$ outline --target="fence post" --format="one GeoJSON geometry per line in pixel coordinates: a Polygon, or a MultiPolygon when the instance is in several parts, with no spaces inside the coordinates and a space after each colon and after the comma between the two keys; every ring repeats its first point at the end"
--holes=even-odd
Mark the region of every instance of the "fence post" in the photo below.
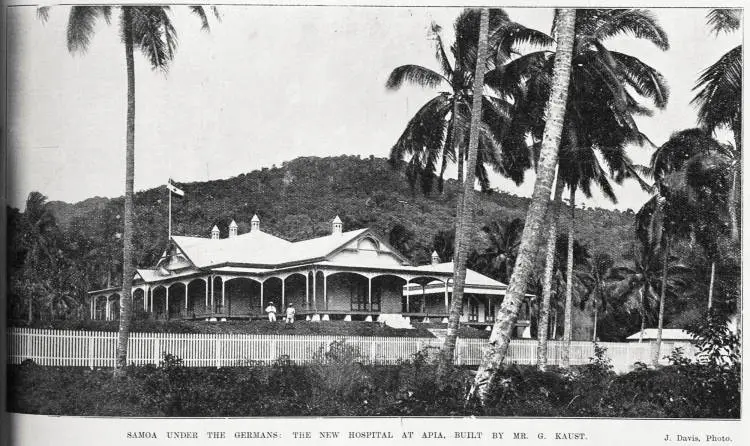
{"type": "Polygon", "coordinates": [[[370,360],[373,365],[375,363],[376,355],[376,344],[375,340],[371,340],[370,343],[370,360]]]}
{"type": "Polygon", "coordinates": [[[216,368],[220,368],[221,366],[221,339],[217,336],[216,343],[216,368]]]}
{"type": "Polygon", "coordinates": [[[277,343],[276,339],[273,339],[270,344],[270,348],[269,352],[270,358],[269,357],[270,362],[274,362],[278,357],[277,343]]]}
{"type": "Polygon", "coordinates": [[[94,339],[93,335],[89,335],[88,340],[88,362],[89,366],[93,371],[94,365],[94,339]]]}
{"type": "Polygon", "coordinates": [[[160,341],[158,337],[154,337],[154,364],[158,366],[160,361],[160,341]]]}

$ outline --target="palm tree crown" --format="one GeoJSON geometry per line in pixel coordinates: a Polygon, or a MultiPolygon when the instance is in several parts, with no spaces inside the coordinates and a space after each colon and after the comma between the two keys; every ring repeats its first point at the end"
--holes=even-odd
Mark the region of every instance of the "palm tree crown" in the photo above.
{"type": "MultiPolygon", "coordinates": [[[[459,166],[459,181],[463,178],[463,161],[466,154],[464,149],[468,143],[468,134],[473,77],[476,63],[476,46],[479,29],[479,10],[466,9],[456,20],[454,25],[456,40],[449,50],[453,57],[451,63],[440,35],[441,28],[434,23],[431,30],[436,49],[435,55],[440,68],[439,72],[419,65],[405,65],[394,68],[385,84],[387,89],[399,89],[405,82],[428,88],[436,88],[442,85],[450,87],[423,105],[411,120],[391,151],[390,158],[393,165],[408,157],[407,174],[412,184],[421,179],[423,191],[427,192],[431,189],[433,177],[441,166],[438,175],[441,187],[445,171],[449,162],[457,162],[459,166]]],[[[530,165],[527,152],[511,153],[500,148],[502,139],[501,124],[509,119],[511,106],[507,99],[497,94],[486,94],[483,100],[483,121],[480,126],[480,135],[476,176],[484,189],[490,188],[486,165],[520,183],[523,179],[523,173],[530,165]]],[[[488,70],[492,70],[497,62],[505,60],[516,54],[516,47],[526,43],[544,45],[551,43],[551,39],[544,34],[511,21],[502,9],[491,9],[488,45],[493,56],[487,61],[488,70]]]]}

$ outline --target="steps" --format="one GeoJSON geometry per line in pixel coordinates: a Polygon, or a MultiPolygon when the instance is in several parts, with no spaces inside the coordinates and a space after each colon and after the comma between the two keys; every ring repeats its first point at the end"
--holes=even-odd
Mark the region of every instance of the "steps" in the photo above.
{"type": "Polygon", "coordinates": [[[401,315],[399,314],[380,314],[377,319],[378,322],[385,323],[387,326],[398,329],[414,329],[409,320],[401,315]]]}

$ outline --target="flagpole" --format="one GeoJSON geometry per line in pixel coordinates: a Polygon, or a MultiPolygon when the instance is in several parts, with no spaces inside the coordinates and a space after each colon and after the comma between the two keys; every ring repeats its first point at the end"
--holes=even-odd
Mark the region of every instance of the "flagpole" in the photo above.
{"type": "MultiPolygon", "coordinates": [[[[169,196],[168,203],[168,242],[171,238],[171,201],[172,192],[170,188],[168,186],[168,194],[169,196]]],[[[171,178],[170,180],[169,184],[170,182],[171,184],[171,178]]]]}

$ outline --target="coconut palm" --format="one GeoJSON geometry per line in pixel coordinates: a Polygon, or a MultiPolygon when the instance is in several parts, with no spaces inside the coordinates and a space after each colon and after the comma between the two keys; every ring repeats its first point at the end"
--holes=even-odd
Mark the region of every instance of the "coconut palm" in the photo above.
{"type": "Polygon", "coordinates": [[[555,24],[557,47],[548,104],[544,114],[546,120],[533,195],[527,214],[518,255],[512,276],[502,305],[499,311],[486,349],[470,392],[477,395],[482,403],[486,400],[489,387],[506,354],[511,337],[512,330],[525,294],[525,288],[531,274],[544,219],[550,198],[550,194],[554,178],[568,97],[575,32],[576,9],[561,9],[556,11],[555,24]]]}
{"type": "Polygon", "coordinates": [[[514,262],[517,254],[524,223],[522,219],[516,218],[512,220],[493,221],[482,227],[482,231],[488,239],[488,244],[484,250],[476,255],[475,261],[473,262],[478,271],[485,273],[490,276],[498,278],[501,281],[507,283],[511,275],[514,262]]]}
{"type": "MultiPolygon", "coordinates": [[[[640,98],[649,100],[658,108],[665,107],[668,96],[668,90],[661,74],[635,57],[608,50],[605,45],[606,39],[618,34],[629,33],[649,41],[661,49],[668,49],[668,41],[664,32],[651,14],[640,10],[581,10],[576,21],[576,44],[574,53],[570,94],[564,127],[559,159],[558,176],[559,187],[555,191],[556,203],[562,198],[562,187],[568,187],[571,212],[568,240],[574,241],[576,192],[580,190],[586,197],[591,197],[592,184],[597,186],[606,198],[617,202],[610,180],[620,184],[627,178],[635,179],[646,191],[651,188],[639,175],[641,169],[632,162],[624,151],[628,144],[644,144],[648,141],[635,124],[633,117],[651,112],[638,98],[628,91],[635,91],[640,98]]],[[[523,114],[532,118],[525,121],[534,140],[538,140],[543,126],[541,108],[548,94],[550,71],[555,55],[540,53],[525,56],[537,60],[524,72],[533,74],[527,90],[527,96],[521,96],[519,108],[524,110],[523,114]]],[[[570,283],[566,294],[565,345],[563,352],[563,365],[568,366],[572,327],[572,300],[573,284],[570,283]]],[[[559,204],[550,209],[553,214],[547,217],[548,227],[547,260],[551,262],[559,204]]],[[[546,329],[543,325],[540,332],[539,364],[542,369],[546,361],[546,329]]],[[[549,298],[545,294],[541,313],[544,319],[549,298]]],[[[572,279],[572,261],[565,276],[572,279]]],[[[549,281],[552,266],[545,276],[549,281]]],[[[544,293],[549,293],[549,286],[544,286],[544,293]]],[[[569,258],[572,254],[572,244],[569,248],[569,258]]]]}
{"type": "MultiPolygon", "coordinates": [[[[735,161],[732,171],[731,192],[728,208],[731,218],[732,240],[739,242],[739,227],[737,207],[739,195],[737,189],[741,166],[740,155],[742,148],[741,128],[742,124],[742,45],[738,45],[725,54],[701,73],[694,90],[698,90],[691,103],[698,106],[698,123],[710,133],[719,128],[728,128],[733,132],[734,140],[734,148],[732,156],[735,161]]],[[[708,22],[715,34],[734,32],[741,27],[742,11],[738,9],[712,9],[707,16],[708,22]]]]}
{"type": "MultiPolygon", "coordinates": [[[[127,80],[127,104],[125,158],[125,195],[123,217],[123,268],[122,289],[120,301],[120,324],[117,345],[117,368],[122,369],[126,364],[131,315],[131,287],[134,274],[133,253],[133,197],[135,138],[135,66],[134,53],[137,49],[144,55],[152,69],[166,72],[173,58],[177,43],[177,35],[170,14],[170,8],[166,6],[120,6],[119,25],[121,37],[125,52],[127,80]]],[[[86,51],[95,31],[95,23],[102,19],[109,24],[112,19],[113,8],[109,6],[73,6],[70,12],[67,29],[67,48],[72,53],[82,53],[86,51]]],[[[209,25],[207,15],[203,7],[191,6],[189,10],[200,19],[204,30],[209,30],[209,25]]],[[[46,19],[47,11],[42,9],[39,16],[46,19]]],[[[214,8],[214,13],[218,18],[218,11],[214,8]]]]}
{"type": "Polygon", "coordinates": [[[485,65],[488,55],[489,9],[483,8],[480,14],[475,74],[473,80],[473,89],[470,130],[466,179],[463,185],[463,199],[459,201],[459,208],[457,213],[456,254],[454,263],[453,288],[453,294],[450,306],[448,326],[445,340],[441,349],[441,371],[445,371],[452,362],[457,338],[459,321],[463,304],[463,291],[466,275],[466,264],[469,250],[468,241],[470,235],[468,229],[471,225],[474,203],[474,177],[479,141],[479,128],[482,117],[482,104],[484,84],[485,65]]]}
{"type": "MultiPolygon", "coordinates": [[[[717,242],[729,232],[735,244],[737,235],[736,220],[733,214],[733,182],[739,165],[735,156],[739,154],[730,146],[720,144],[704,129],[687,129],[673,134],[667,142],[658,148],[652,156],[650,169],[657,184],[663,208],[659,211],[667,218],[668,230],[672,232],[678,229],[685,235],[698,240],[714,263],[718,256],[717,242]]],[[[650,221],[642,223],[641,238],[659,229],[658,212],[649,213],[650,221]]],[[[709,285],[709,303],[711,299],[713,287],[709,285]]],[[[715,274],[715,264],[711,269],[715,274]]]]}
{"type": "Polygon", "coordinates": [[[675,298],[688,287],[691,269],[684,265],[676,263],[676,258],[669,256],[667,266],[667,275],[664,274],[664,261],[663,256],[666,251],[656,246],[641,244],[640,248],[634,258],[632,266],[618,266],[611,269],[610,277],[614,283],[611,292],[611,297],[614,301],[623,302],[623,308],[627,311],[637,310],[641,320],[641,328],[639,342],[642,342],[643,334],[648,320],[653,320],[653,313],[658,307],[659,317],[663,318],[662,294],[670,298],[675,298]]]}
{"type": "MultiPolygon", "coordinates": [[[[453,57],[451,62],[440,35],[441,29],[437,24],[432,24],[431,35],[435,43],[435,55],[440,69],[436,70],[413,64],[399,66],[392,71],[386,83],[386,88],[396,90],[406,83],[428,88],[448,87],[422,106],[410,121],[391,151],[390,158],[392,164],[397,165],[403,158],[408,158],[406,173],[413,187],[419,179],[425,194],[431,190],[433,178],[437,173],[441,189],[445,171],[450,161],[458,164],[458,182],[463,183],[464,163],[467,157],[466,146],[468,142],[473,78],[476,64],[479,10],[469,9],[463,11],[454,24],[456,40],[449,50],[453,57]]],[[[484,189],[489,187],[486,165],[511,178],[518,183],[523,180],[523,172],[530,166],[528,158],[523,152],[512,154],[499,150],[499,130],[497,123],[507,119],[509,104],[503,98],[485,94],[483,106],[484,122],[480,123],[480,134],[478,160],[475,174],[484,189]]],[[[500,9],[491,9],[487,44],[492,52],[515,51],[516,46],[528,43],[547,46],[552,40],[544,34],[510,21],[506,13],[500,9]]],[[[489,70],[493,68],[494,59],[488,61],[489,70]]]]}
{"type": "Polygon", "coordinates": [[[20,243],[25,253],[23,262],[25,266],[23,273],[25,277],[21,278],[22,288],[27,297],[28,307],[28,321],[31,322],[33,318],[33,304],[36,299],[38,302],[49,301],[54,291],[41,286],[40,281],[50,274],[50,265],[57,260],[57,246],[58,228],[54,217],[46,205],[48,198],[41,193],[34,191],[28,195],[23,215],[20,223],[25,229],[20,243]]]}
{"type": "MultiPolygon", "coordinates": [[[[738,45],[725,54],[717,61],[702,72],[694,89],[699,91],[691,102],[699,107],[698,112],[698,120],[701,125],[710,132],[723,127],[730,129],[734,134],[736,150],[741,150],[742,98],[742,45],[738,45]]],[[[738,9],[712,9],[707,16],[708,22],[715,34],[734,32],[740,28],[742,11],[738,9]]]]}
{"type": "Polygon", "coordinates": [[[586,263],[585,269],[580,272],[579,276],[586,287],[586,291],[581,301],[582,307],[588,301],[592,302],[593,312],[593,328],[592,341],[597,342],[597,336],[598,316],[600,308],[606,312],[607,301],[605,290],[609,282],[611,271],[614,266],[614,262],[611,256],[604,252],[596,252],[586,263]]]}

